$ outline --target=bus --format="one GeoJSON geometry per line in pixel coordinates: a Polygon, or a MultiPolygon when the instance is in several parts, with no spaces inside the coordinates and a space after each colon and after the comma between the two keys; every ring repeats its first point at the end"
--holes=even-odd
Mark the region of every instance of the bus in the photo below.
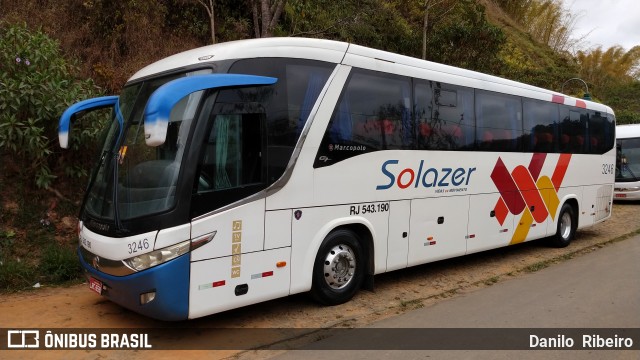
{"type": "Polygon", "coordinates": [[[577,230],[601,222],[611,216],[615,163],[615,117],[608,106],[493,76],[351,44],[320,39],[270,38],[221,43],[191,50],[160,60],[138,71],[126,83],[120,95],[84,100],[69,107],[60,118],[59,139],[63,149],[69,145],[72,121],[91,110],[108,108],[113,117],[102,142],[80,211],[78,252],[90,289],[124,307],[153,318],[165,320],[191,319],[305,291],[326,306],[348,302],[361,288],[372,289],[375,274],[542,238],[559,247],[567,246],[577,230]]]}
{"type": "Polygon", "coordinates": [[[616,169],[614,196],[614,200],[640,200],[640,170],[640,124],[632,124],[630,125],[618,125],[616,128],[616,142],[617,146],[616,169]]]}

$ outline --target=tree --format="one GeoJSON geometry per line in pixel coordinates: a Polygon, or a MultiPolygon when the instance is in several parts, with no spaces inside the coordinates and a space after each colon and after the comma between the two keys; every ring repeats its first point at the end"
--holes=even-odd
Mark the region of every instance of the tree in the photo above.
{"type": "Polygon", "coordinates": [[[252,11],[254,34],[256,38],[272,37],[276,26],[283,11],[286,0],[250,0],[252,11]]]}
{"type": "Polygon", "coordinates": [[[444,3],[445,8],[441,12],[437,17],[437,18],[441,19],[448,13],[453,10],[456,5],[455,1],[449,4],[444,2],[448,0],[424,0],[424,4],[423,8],[424,14],[422,30],[422,59],[426,59],[427,45],[427,39],[430,15],[433,8],[438,6],[444,3]]]}
{"type": "Polygon", "coordinates": [[[506,41],[506,36],[500,28],[487,22],[483,6],[471,0],[460,1],[453,11],[442,24],[432,31],[427,44],[428,48],[436,50],[428,53],[427,59],[433,61],[477,71],[495,74],[499,74],[503,66],[502,60],[497,56],[506,41]]]}
{"type": "Polygon", "coordinates": [[[580,76],[586,81],[595,85],[596,87],[605,88],[622,83],[626,83],[639,80],[640,54],[640,46],[636,46],[628,51],[619,46],[615,46],[604,51],[599,47],[586,51],[579,51],[576,56],[580,69],[580,76]]]}
{"type": "Polygon", "coordinates": [[[212,44],[216,44],[215,35],[215,11],[214,7],[215,3],[215,0],[208,0],[206,3],[205,0],[197,0],[206,10],[210,20],[210,24],[211,38],[212,44]]]}
{"type": "MultiPolygon", "coordinates": [[[[91,80],[78,80],[75,76],[77,69],[75,65],[63,57],[57,42],[48,37],[42,31],[31,31],[22,25],[6,25],[0,22],[0,156],[8,155],[22,179],[31,179],[39,188],[48,188],[56,176],[53,167],[59,165],[60,155],[57,151],[57,131],[58,119],[66,107],[79,100],[94,97],[99,93],[91,80]]],[[[101,123],[94,121],[81,121],[73,132],[76,140],[73,145],[78,152],[77,157],[92,151],[87,151],[97,139],[101,123]]],[[[86,175],[86,170],[76,165],[63,164],[67,175],[86,175]]]]}
{"type": "Polygon", "coordinates": [[[214,7],[215,3],[215,0],[194,0],[196,1],[205,8],[206,11],[208,15],[210,21],[210,25],[211,37],[212,44],[216,44],[215,35],[215,11],[214,7]]]}
{"type": "Polygon", "coordinates": [[[579,14],[574,14],[564,8],[562,0],[497,0],[498,5],[505,11],[529,33],[536,41],[549,46],[556,52],[561,52],[570,51],[579,46],[588,35],[588,33],[579,38],[573,38],[572,35],[579,14]]]}

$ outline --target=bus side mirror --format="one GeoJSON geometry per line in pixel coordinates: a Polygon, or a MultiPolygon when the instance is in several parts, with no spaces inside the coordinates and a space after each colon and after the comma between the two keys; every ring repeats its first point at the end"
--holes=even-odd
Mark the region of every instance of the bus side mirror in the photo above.
{"type": "Polygon", "coordinates": [[[116,106],[119,96],[105,96],[85,100],[75,103],[65,110],[60,118],[59,123],[58,134],[60,147],[66,149],[68,148],[69,135],[71,122],[77,117],[87,112],[91,111],[116,106]]]}
{"type": "Polygon", "coordinates": [[[250,75],[234,74],[209,74],[203,75],[188,76],[171,81],[158,88],[150,97],[147,103],[144,114],[144,121],[145,141],[148,146],[158,146],[163,144],[166,140],[168,124],[170,115],[173,108],[181,99],[190,94],[198,91],[228,87],[245,86],[270,85],[276,83],[277,78],[250,75]]]}

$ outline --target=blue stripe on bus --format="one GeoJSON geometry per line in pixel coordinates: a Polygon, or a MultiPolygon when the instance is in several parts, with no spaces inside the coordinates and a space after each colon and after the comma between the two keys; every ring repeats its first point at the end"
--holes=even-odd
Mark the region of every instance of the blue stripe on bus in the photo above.
{"type": "Polygon", "coordinates": [[[89,276],[101,281],[107,289],[102,293],[108,299],[126,308],[149,317],[166,321],[176,321],[188,319],[190,271],[190,255],[186,254],[162,264],[140,272],[125,276],[113,276],[100,272],[85,262],[78,249],[78,253],[81,264],[89,276]],[[156,295],[154,300],[144,305],[140,305],[140,295],[155,290],[156,295]]]}

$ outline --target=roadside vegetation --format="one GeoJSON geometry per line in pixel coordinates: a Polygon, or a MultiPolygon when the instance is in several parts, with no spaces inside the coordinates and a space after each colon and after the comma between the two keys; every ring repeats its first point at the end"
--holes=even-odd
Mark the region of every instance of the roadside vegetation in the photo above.
{"type": "MultiPolygon", "coordinates": [[[[79,279],[79,268],[76,256],[76,216],[101,131],[109,114],[89,115],[74,125],[72,149],[62,151],[57,144],[57,121],[65,108],[76,101],[105,94],[117,94],[128,77],[141,67],[166,56],[201,45],[255,37],[284,36],[313,37],[345,41],[492,74],[559,91],[568,79],[579,77],[585,81],[593,98],[615,108],[618,123],[640,123],[640,48],[583,48],[584,39],[572,38],[571,31],[577,16],[564,9],[560,0],[346,0],[337,2],[332,0],[181,0],[69,1],[26,0],[19,2],[3,2],[0,25],[0,291],[13,291],[79,279]]],[[[568,82],[563,92],[581,97],[585,90],[579,82],[568,82]]]]}

